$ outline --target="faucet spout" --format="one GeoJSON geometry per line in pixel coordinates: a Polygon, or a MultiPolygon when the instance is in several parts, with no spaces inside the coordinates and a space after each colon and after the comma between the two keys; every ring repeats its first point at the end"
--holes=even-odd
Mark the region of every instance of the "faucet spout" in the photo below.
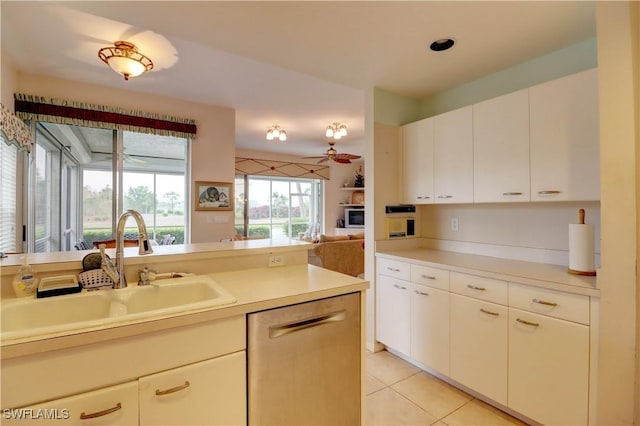
{"type": "Polygon", "coordinates": [[[135,210],[129,209],[122,213],[118,220],[116,230],[116,265],[119,278],[118,282],[115,282],[113,288],[123,288],[127,287],[127,283],[124,268],[124,258],[123,254],[124,250],[124,230],[126,221],[129,217],[133,217],[137,225],[139,237],[139,254],[144,255],[153,253],[153,251],[147,232],[144,220],[141,214],[135,210]]]}

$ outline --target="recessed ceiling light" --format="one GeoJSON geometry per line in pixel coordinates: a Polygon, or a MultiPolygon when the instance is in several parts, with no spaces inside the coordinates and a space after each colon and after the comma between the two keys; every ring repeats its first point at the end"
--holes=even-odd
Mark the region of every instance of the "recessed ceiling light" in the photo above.
{"type": "Polygon", "coordinates": [[[442,51],[446,50],[450,48],[454,45],[455,41],[453,39],[447,38],[442,38],[444,39],[439,39],[430,44],[430,49],[434,51],[442,51]]]}

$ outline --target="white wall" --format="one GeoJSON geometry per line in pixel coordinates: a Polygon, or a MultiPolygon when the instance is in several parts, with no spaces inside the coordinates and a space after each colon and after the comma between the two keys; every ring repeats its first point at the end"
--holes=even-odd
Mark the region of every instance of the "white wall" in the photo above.
{"type": "MultiPolygon", "coordinates": [[[[191,171],[191,181],[197,180],[229,182],[234,182],[235,134],[235,111],[231,109],[190,102],[182,100],[128,91],[126,86],[136,82],[122,81],[122,88],[114,88],[18,72],[14,90],[17,92],[59,99],[111,106],[148,112],[195,119],[198,128],[196,138],[192,144],[191,171]]],[[[191,204],[191,242],[210,242],[233,236],[233,212],[195,212],[191,204]],[[213,215],[226,217],[227,223],[214,223],[213,215]]],[[[4,85],[4,73],[2,79],[4,85]]]]}

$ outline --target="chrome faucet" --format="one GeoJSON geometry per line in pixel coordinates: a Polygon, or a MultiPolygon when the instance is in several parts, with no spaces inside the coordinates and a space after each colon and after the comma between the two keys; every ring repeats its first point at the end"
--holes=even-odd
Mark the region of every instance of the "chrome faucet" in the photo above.
{"type": "Polygon", "coordinates": [[[118,220],[116,230],[116,263],[115,268],[109,260],[107,265],[103,264],[102,268],[107,273],[114,283],[113,289],[126,288],[127,284],[124,267],[124,258],[123,254],[124,242],[124,229],[127,218],[131,216],[135,219],[138,228],[139,240],[139,254],[144,255],[153,253],[150,241],[148,237],[143,217],[139,212],[130,209],[122,213],[118,220]]]}

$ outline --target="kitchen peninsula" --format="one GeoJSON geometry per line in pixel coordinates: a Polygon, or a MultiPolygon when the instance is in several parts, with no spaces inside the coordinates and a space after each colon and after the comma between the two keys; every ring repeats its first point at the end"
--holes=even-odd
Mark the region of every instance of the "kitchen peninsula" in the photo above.
{"type": "MultiPolygon", "coordinates": [[[[360,302],[356,320],[360,337],[355,353],[360,354],[354,362],[359,380],[357,399],[361,400],[364,357],[364,294],[369,282],[307,264],[308,244],[294,241],[278,244],[265,239],[244,241],[155,247],[152,255],[138,256],[135,248],[125,248],[126,273],[131,287],[137,280],[138,270],[147,267],[163,272],[187,272],[210,278],[236,298],[234,302],[224,305],[130,319],[125,316],[119,322],[2,340],[2,396],[3,424],[19,424],[33,420],[16,418],[27,413],[45,413],[53,418],[61,417],[59,424],[74,424],[97,415],[107,424],[203,424],[242,424],[251,423],[252,413],[247,411],[247,352],[251,351],[251,341],[247,339],[247,314],[320,300],[329,304],[345,295],[355,294],[360,302]],[[275,256],[281,266],[268,267],[275,256]],[[11,411],[19,407],[29,407],[33,411],[11,411]]],[[[38,277],[81,272],[81,260],[88,251],[28,255],[38,277]]],[[[10,300],[11,280],[19,266],[19,255],[2,260],[2,297],[10,300]]],[[[100,290],[92,293],[116,292],[120,290],[100,290]]],[[[34,299],[34,304],[45,299],[34,299]]]]}

